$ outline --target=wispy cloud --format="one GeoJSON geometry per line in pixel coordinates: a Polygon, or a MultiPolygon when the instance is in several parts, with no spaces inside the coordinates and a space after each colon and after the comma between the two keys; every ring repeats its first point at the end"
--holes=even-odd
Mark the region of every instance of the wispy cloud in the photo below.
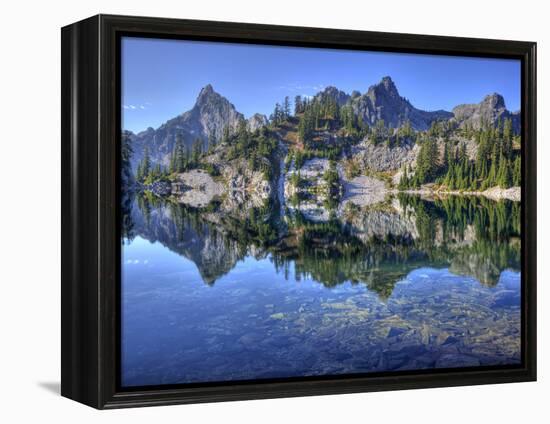
{"type": "Polygon", "coordinates": [[[126,264],[131,265],[137,265],[141,263],[142,264],[146,265],[150,262],[148,261],[150,260],[146,259],[142,261],[141,261],[138,259],[127,259],[125,262],[126,264]]]}
{"type": "Polygon", "coordinates": [[[143,104],[125,104],[123,105],[123,109],[128,110],[145,110],[149,108],[147,107],[151,106],[151,103],[147,102],[146,102],[143,104]]]}
{"type": "Polygon", "coordinates": [[[295,92],[312,91],[317,92],[323,90],[326,86],[323,84],[316,84],[312,85],[295,83],[289,83],[291,84],[286,84],[276,87],[280,90],[295,92]]]}

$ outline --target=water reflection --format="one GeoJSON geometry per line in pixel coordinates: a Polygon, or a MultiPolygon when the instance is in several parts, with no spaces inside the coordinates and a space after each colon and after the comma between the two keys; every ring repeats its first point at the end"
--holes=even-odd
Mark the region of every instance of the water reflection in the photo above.
{"type": "Polygon", "coordinates": [[[123,294],[123,385],[141,385],[217,381],[466,366],[516,364],[520,357],[520,203],[457,196],[428,200],[403,194],[365,209],[349,204],[325,222],[310,222],[296,210],[283,210],[277,203],[226,212],[218,202],[198,210],[143,194],[127,200],[124,205],[123,294]]]}

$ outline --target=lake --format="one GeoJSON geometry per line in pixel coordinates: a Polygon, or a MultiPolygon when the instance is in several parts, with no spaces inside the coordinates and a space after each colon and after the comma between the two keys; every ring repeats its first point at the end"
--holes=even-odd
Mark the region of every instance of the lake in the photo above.
{"type": "Polygon", "coordinates": [[[454,195],[443,199],[428,199],[402,194],[366,208],[349,205],[323,221],[307,220],[300,212],[266,204],[229,213],[215,203],[201,210],[166,201],[141,193],[128,200],[124,208],[122,257],[121,380],[123,387],[387,372],[521,364],[520,203],[454,195]]]}

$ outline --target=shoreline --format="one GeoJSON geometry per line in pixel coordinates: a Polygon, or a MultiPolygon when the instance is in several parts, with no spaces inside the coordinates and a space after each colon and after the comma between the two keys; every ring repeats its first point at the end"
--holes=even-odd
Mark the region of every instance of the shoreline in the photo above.
{"type": "Polygon", "coordinates": [[[482,196],[490,199],[496,201],[505,199],[506,200],[520,202],[521,200],[521,187],[512,187],[507,189],[503,189],[497,186],[488,189],[484,191],[470,191],[448,190],[435,190],[424,188],[413,190],[403,190],[391,189],[387,192],[396,193],[402,193],[423,195],[430,196],[436,196],[441,195],[446,196],[450,195],[452,196],[456,195],[467,196],[482,196]]]}
{"type": "MultiPolygon", "coordinates": [[[[393,195],[402,193],[427,197],[462,196],[481,196],[497,202],[503,199],[517,202],[521,202],[521,187],[514,187],[503,189],[497,186],[483,191],[467,191],[438,189],[431,185],[427,185],[417,189],[400,190],[394,187],[388,187],[384,181],[378,178],[370,176],[360,176],[350,179],[344,177],[341,169],[339,169],[340,179],[342,185],[343,193],[341,200],[343,203],[352,202],[361,206],[381,202],[385,196],[389,194],[393,195]]],[[[170,183],[171,189],[165,188],[166,183],[155,183],[148,187],[141,187],[142,189],[149,190],[162,197],[169,193],[178,197],[178,202],[189,204],[199,207],[204,206],[215,197],[232,190],[221,183],[214,180],[205,170],[198,169],[179,174],[177,180],[170,183]]],[[[275,184],[278,197],[283,197],[286,204],[286,192],[281,193],[281,182],[287,180],[284,171],[275,184]]]]}

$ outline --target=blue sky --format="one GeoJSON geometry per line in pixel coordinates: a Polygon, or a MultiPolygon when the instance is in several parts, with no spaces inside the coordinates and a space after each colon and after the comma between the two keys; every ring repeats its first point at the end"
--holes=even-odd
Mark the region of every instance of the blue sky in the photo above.
{"type": "Polygon", "coordinates": [[[462,58],[443,56],[352,51],[220,43],[196,41],[168,40],[124,37],[122,41],[122,82],[123,128],[138,132],[149,127],[156,128],[166,121],[192,108],[200,89],[210,83],[216,91],[233,103],[246,118],[257,112],[270,115],[276,102],[281,102],[284,96],[313,95],[327,86],[332,85],[349,93],[353,90],[364,92],[384,76],[390,75],[402,96],[408,98],[415,107],[426,110],[451,109],[460,103],[478,103],[485,95],[496,92],[503,95],[508,109],[515,111],[520,108],[520,62],[516,60],[477,58],[462,58]]]}

